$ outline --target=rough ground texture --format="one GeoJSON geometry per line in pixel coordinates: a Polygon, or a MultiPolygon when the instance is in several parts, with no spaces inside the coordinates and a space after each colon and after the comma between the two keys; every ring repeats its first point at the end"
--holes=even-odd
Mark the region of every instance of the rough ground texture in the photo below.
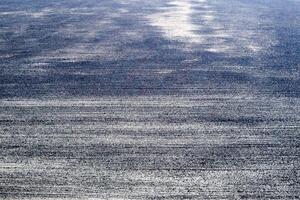
{"type": "Polygon", "coordinates": [[[0,199],[205,199],[299,199],[300,91],[300,0],[90,0],[89,0],[0,0],[0,199]]]}

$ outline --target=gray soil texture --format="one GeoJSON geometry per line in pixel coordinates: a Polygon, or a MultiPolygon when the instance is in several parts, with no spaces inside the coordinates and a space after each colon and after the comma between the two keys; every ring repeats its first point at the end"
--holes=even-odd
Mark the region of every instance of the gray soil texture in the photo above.
{"type": "Polygon", "coordinates": [[[85,200],[106,199],[171,199],[229,200],[238,199],[278,199],[291,200],[300,199],[300,0],[294,0],[0,0],[0,199],[19,200],[81,199],[85,200]]]}

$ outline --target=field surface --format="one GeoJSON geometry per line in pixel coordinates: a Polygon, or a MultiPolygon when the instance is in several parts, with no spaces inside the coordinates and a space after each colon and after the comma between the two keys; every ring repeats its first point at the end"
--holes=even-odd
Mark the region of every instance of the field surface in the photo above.
{"type": "Polygon", "coordinates": [[[63,199],[171,199],[216,199],[282,199],[287,200],[300,198],[300,137],[300,0],[83,0],[0,0],[0,199],[18,200],[63,199]]]}

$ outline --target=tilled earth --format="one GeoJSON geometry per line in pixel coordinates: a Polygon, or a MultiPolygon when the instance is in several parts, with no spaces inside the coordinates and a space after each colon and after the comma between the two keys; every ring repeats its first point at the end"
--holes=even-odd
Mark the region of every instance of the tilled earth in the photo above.
{"type": "Polygon", "coordinates": [[[300,99],[300,2],[296,0],[154,0],[150,1],[142,0],[0,0],[0,199],[219,199],[300,199],[299,167],[300,99]]]}

